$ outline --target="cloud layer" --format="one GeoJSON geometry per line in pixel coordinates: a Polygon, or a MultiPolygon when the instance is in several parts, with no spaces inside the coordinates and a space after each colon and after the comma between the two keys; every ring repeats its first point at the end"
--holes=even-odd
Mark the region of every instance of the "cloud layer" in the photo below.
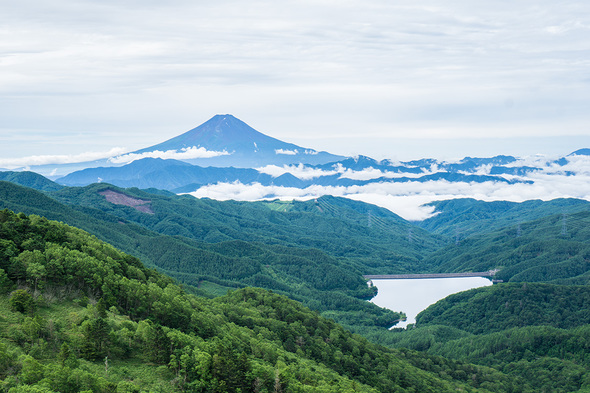
{"type": "Polygon", "coordinates": [[[124,152],[127,149],[121,148],[114,148],[105,152],[88,152],[80,154],[68,155],[41,155],[10,159],[11,158],[0,158],[0,168],[12,169],[39,165],[62,164],[66,164],[86,162],[104,159],[118,155],[124,152]]]}
{"type": "MultiPolygon", "coordinates": [[[[107,150],[116,145],[128,146],[133,150],[169,139],[219,113],[232,113],[266,133],[283,140],[340,154],[364,154],[377,157],[443,155],[451,149],[481,138],[508,138],[525,150],[536,140],[566,135],[588,136],[590,90],[589,67],[590,3],[579,1],[564,3],[544,1],[514,3],[453,1],[441,4],[423,0],[406,3],[375,1],[238,2],[225,0],[211,3],[174,0],[163,3],[58,0],[41,4],[31,0],[0,3],[3,24],[0,30],[0,154],[4,158],[46,154],[45,140],[64,150],[74,139],[82,141],[64,154],[92,149],[107,150]],[[46,134],[42,141],[30,135],[46,134]]],[[[490,145],[475,142],[472,147],[482,149],[490,145]]],[[[547,142],[542,149],[556,149],[547,142]]]]}
{"type": "MultiPolygon", "coordinates": [[[[324,195],[334,195],[362,201],[384,207],[409,220],[422,220],[431,216],[434,208],[424,205],[432,201],[459,198],[473,198],[486,201],[504,200],[518,202],[534,199],[549,200],[559,198],[576,198],[590,200],[590,156],[569,156],[565,165],[558,165],[553,158],[541,157],[534,157],[517,161],[521,164],[535,164],[539,169],[528,173],[524,176],[506,175],[509,179],[522,181],[517,183],[506,183],[493,181],[479,182],[451,182],[444,180],[421,182],[416,181],[394,182],[380,181],[361,186],[339,187],[328,187],[316,185],[302,189],[290,187],[264,186],[260,184],[221,183],[202,187],[190,194],[200,198],[205,197],[221,200],[229,199],[251,201],[268,199],[299,200],[308,200],[324,195]]],[[[349,170],[338,167],[332,172],[313,170],[300,165],[287,167],[264,167],[264,172],[276,176],[288,172],[302,179],[309,179],[328,174],[339,174],[346,177],[349,170]]],[[[373,167],[362,171],[356,171],[356,177],[363,178],[363,174],[369,176],[376,171],[373,167]]],[[[480,167],[476,172],[486,173],[486,167],[480,167]]]]}
{"type": "Polygon", "coordinates": [[[148,158],[174,159],[177,160],[187,160],[201,158],[208,158],[226,155],[231,155],[226,151],[212,151],[202,147],[193,146],[188,148],[184,148],[178,151],[176,150],[171,150],[163,151],[157,150],[138,154],[134,153],[124,154],[109,158],[109,161],[115,164],[126,164],[139,159],[148,158]]]}

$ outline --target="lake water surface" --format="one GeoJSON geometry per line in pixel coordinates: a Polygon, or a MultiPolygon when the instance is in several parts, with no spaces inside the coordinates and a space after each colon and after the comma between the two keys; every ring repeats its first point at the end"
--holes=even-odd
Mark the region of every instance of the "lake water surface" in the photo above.
{"type": "Polygon", "coordinates": [[[400,322],[393,327],[400,327],[404,328],[409,324],[415,323],[415,318],[417,314],[433,304],[449,295],[471,289],[486,286],[492,286],[491,280],[481,277],[463,277],[459,278],[410,279],[373,279],[372,282],[378,289],[378,295],[370,301],[377,305],[398,312],[404,312],[408,320],[400,322]]]}

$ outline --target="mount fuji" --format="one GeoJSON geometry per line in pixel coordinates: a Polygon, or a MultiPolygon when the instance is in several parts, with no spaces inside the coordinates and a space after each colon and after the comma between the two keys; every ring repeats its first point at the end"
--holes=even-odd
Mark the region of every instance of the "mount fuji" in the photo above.
{"type": "MultiPolygon", "coordinates": [[[[242,121],[229,114],[215,116],[198,127],[158,144],[128,153],[97,161],[60,167],[60,176],[52,176],[58,184],[64,186],[84,186],[99,182],[106,182],[116,186],[166,190],[175,193],[188,193],[199,198],[249,200],[272,199],[307,199],[329,194],[360,200],[387,208],[408,219],[421,220],[433,214],[433,208],[428,203],[439,200],[459,198],[474,198],[484,200],[508,200],[519,202],[529,199],[551,199],[560,197],[590,199],[590,149],[580,149],[564,157],[517,157],[502,155],[489,158],[467,157],[457,161],[440,161],[431,157],[410,161],[376,160],[366,156],[344,157],[303,147],[282,141],[260,133],[242,121]]],[[[56,172],[55,166],[44,170],[56,172]]],[[[42,173],[38,168],[31,168],[33,172],[42,173]]]]}
{"type": "Polygon", "coordinates": [[[150,158],[173,159],[205,167],[221,167],[252,168],[275,164],[279,166],[297,164],[316,165],[339,161],[345,157],[284,142],[266,135],[254,129],[244,122],[231,115],[225,115],[216,115],[204,123],[182,134],[161,143],[117,156],[92,161],[61,164],[54,164],[34,165],[21,168],[12,169],[18,171],[29,170],[43,175],[53,180],[59,179],[69,174],[91,168],[98,168],[119,167],[144,158],[150,158]]]}
{"type": "Polygon", "coordinates": [[[250,168],[268,165],[276,165],[305,164],[315,165],[338,161],[345,157],[339,156],[302,147],[273,138],[257,131],[244,122],[231,115],[217,115],[199,126],[169,140],[128,154],[129,158],[141,158],[158,156],[157,152],[176,152],[177,156],[172,153],[170,158],[175,158],[196,165],[204,166],[250,168]]]}

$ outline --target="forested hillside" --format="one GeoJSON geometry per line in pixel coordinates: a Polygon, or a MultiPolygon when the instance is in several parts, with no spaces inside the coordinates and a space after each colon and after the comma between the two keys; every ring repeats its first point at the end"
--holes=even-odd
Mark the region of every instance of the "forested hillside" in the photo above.
{"type": "Polygon", "coordinates": [[[518,228],[520,224],[556,214],[567,214],[590,210],[590,202],[578,199],[562,199],[548,201],[530,200],[520,203],[505,201],[486,202],[473,199],[453,199],[433,202],[428,205],[435,207],[434,215],[428,219],[415,223],[420,227],[437,234],[448,237],[454,241],[499,230],[505,228],[518,228]]]}
{"type": "Polygon", "coordinates": [[[88,230],[95,236],[38,217],[2,212],[0,284],[5,293],[0,298],[0,371],[4,390],[27,391],[23,383],[55,391],[171,391],[381,391],[442,391],[461,390],[570,392],[590,389],[590,343],[587,282],[590,275],[590,210],[587,202],[577,200],[531,201],[520,204],[463,200],[434,203],[440,214],[421,223],[408,223],[385,209],[340,198],[324,197],[305,202],[222,202],[175,195],[159,190],[122,189],[106,184],[60,189],[34,176],[23,175],[10,178],[47,190],[42,192],[0,181],[0,208],[45,216],[88,230]],[[480,271],[499,268],[496,277],[509,282],[450,296],[420,313],[417,324],[407,331],[384,329],[401,316],[365,301],[374,294],[362,278],[362,274],[380,273],[480,271]],[[288,296],[381,344],[399,349],[386,351],[281,295],[288,296]],[[184,291],[156,270],[146,269],[136,257],[183,283],[184,291]],[[124,254],[98,240],[108,241],[129,254],[124,254]],[[271,293],[247,285],[272,289],[271,293]]]}
{"type": "Polygon", "coordinates": [[[381,335],[382,342],[394,347],[410,348],[428,353],[496,368],[512,376],[527,379],[536,391],[559,392],[588,391],[590,387],[590,314],[587,307],[590,296],[590,288],[586,286],[569,286],[534,283],[508,283],[477,289],[449,296],[419,314],[415,328],[401,332],[393,332],[387,337],[381,335]]]}
{"type": "Polygon", "coordinates": [[[424,255],[439,248],[443,241],[385,209],[360,202],[328,196],[305,202],[255,202],[217,201],[209,199],[197,199],[188,195],[180,196],[149,192],[136,189],[123,189],[107,184],[96,184],[85,187],[70,187],[48,195],[68,205],[90,207],[142,225],[149,229],[164,235],[181,236],[209,243],[236,240],[319,249],[335,257],[344,257],[365,269],[395,269],[400,272],[421,270],[420,261],[424,255]],[[110,202],[104,194],[106,190],[146,202],[152,214],[148,214],[137,209],[110,202]]]}
{"type": "Polygon", "coordinates": [[[427,259],[432,268],[442,272],[482,271],[493,269],[500,269],[496,277],[505,281],[537,281],[561,283],[584,284],[588,282],[590,267],[590,213],[589,210],[568,214],[557,214],[511,226],[491,233],[471,237],[450,245],[432,254],[427,259]]]}
{"type": "Polygon", "coordinates": [[[489,333],[517,327],[543,325],[561,328],[570,328],[590,324],[590,311],[586,307],[590,302],[590,286],[566,286],[545,284],[517,283],[511,283],[476,289],[455,294],[441,300],[424,311],[417,318],[417,325],[444,325],[463,330],[474,334],[489,333]]]}
{"type": "Polygon", "coordinates": [[[59,190],[64,187],[34,172],[25,171],[19,172],[6,171],[4,172],[0,171],[0,181],[6,181],[10,182],[42,191],[54,191],[59,190]]]}
{"type": "Polygon", "coordinates": [[[532,391],[527,381],[510,377],[498,371],[405,350],[388,350],[370,343],[289,299],[260,289],[242,289],[212,300],[187,294],[170,279],[155,271],[145,268],[138,259],[123,253],[83,231],[37,216],[2,210],[0,216],[0,389],[11,392],[163,392],[180,391],[203,392],[379,392],[532,391]]]}
{"type": "MultiPolygon", "coordinates": [[[[110,213],[87,207],[64,205],[37,191],[0,181],[0,207],[28,213],[39,214],[71,224],[90,231],[97,236],[146,261],[152,266],[170,274],[198,293],[221,295],[229,288],[256,286],[274,290],[301,302],[317,311],[329,313],[330,317],[351,326],[390,326],[400,315],[381,308],[365,300],[374,294],[362,278],[363,271],[352,261],[331,256],[320,250],[286,245],[238,240],[209,243],[182,236],[163,235],[110,213]]],[[[116,205],[106,202],[113,207],[132,214],[137,211],[130,207],[116,205]]],[[[150,214],[137,212],[141,218],[150,214]]]]}

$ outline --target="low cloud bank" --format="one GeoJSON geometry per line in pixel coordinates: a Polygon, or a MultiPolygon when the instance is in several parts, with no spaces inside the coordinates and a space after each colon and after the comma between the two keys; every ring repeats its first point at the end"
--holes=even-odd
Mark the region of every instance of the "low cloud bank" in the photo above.
{"type": "Polygon", "coordinates": [[[286,173],[289,173],[300,179],[305,180],[309,180],[320,177],[325,176],[329,176],[340,173],[337,170],[327,171],[320,169],[313,168],[302,164],[297,165],[285,165],[281,167],[276,165],[269,165],[259,168],[255,168],[258,172],[262,173],[267,174],[274,177],[278,177],[286,173]]]}
{"type": "Polygon", "coordinates": [[[275,199],[290,200],[306,200],[326,195],[340,196],[373,204],[386,208],[408,220],[421,221],[433,215],[433,207],[424,205],[432,201],[462,198],[471,198],[487,201],[495,201],[502,200],[520,202],[533,199],[550,200],[558,198],[576,198],[590,200],[590,173],[578,172],[576,176],[557,173],[546,173],[541,171],[532,173],[526,178],[533,183],[517,183],[511,184],[489,181],[480,183],[452,182],[445,180],[422,182],[411,181],[402,183],[384,182],[373,183],[361,186],[339,187],[315,185],[302,189],[292,187],[264,186],[258,183],[246,185],[238,182],[209,185],[200,188],[190,195],[200,198],[205,197],[220,200],[237,200],[250,201],[275,199]]]}
{"type": "Polygon", "coordinates": [[[215,151],[207,150],[206,148],[193,146],[189,148],[184,148],[180,150],[173,150],[161,151],[157,150],[150,152],[140,153],[142,154],[131,153],[109,158],[109,161],[116,164],[126,164],[140,159],[147,158],[173,159],[180,160],[202,158],[209,158],[232,154],[224,150],[225,151],[215,151]]]}
{"type": "MultiPolygon", "coordinates": [[[[195,196],[223,200],[231,199],[249,201],[274,199],[293,200],[305,200],[327,195],[340,196],[373,204],[386,208],[408,220],[419,221],[431,217],[434,213],[434,208],[425,205],[433,201],[463,198],[472,198],[485,201],[504,201],[522,202],[533,199],[548,200],[560,198],[576,198],[590,201],[590,156],[575,155],[559,161],[555,158],[536,156],[520,160],[510,166],[529,166],[537,168],[523,176],[503,175],[506,179],[516,181],[512,183],[491,181],[481,182],[451,182],[446,180],[394,182],[381,181],[359,186],[340,187],[315,185],[302,189],[292,187],[264,186],[257,183],[246,185],[238,182],[209,185],[200,188],[191,194],[195,196]]],[[[287,172],[302,179],[311,179],[323,176],[339,174],[343,177],[360,180],[383,179],[399,177],[419,177],[442,170],[434,164],[428,171],[417,174],[379,170],[371,167],[360,171],[355,171],[338,165],[328,171],[307,167],[303,165],[282,166],[268,166],[257,170],[275,177],[287,172]]],[[[484,165],[476,170],[474,174],[485,175],[490,173],[491,165],[484,165]]]]}
{"type": "Polygon", "coordinates": [[[60,164],[66,164],[79,163],[105,159],[122,154],[127,150],[123,148],[117,147],[105,152],[89,152],[73,155],[38,155],[9,159],[0,159],[0,167],[11,169],[34,166],[60,164]]]}
{"type": "Polygon", "coordinates": [[[136,160],[144,158],[155,158],[185,160],[200,158],[208,158],[226,155],[231,155],[226,151],[212,151],[202,147],[194,147],[184,148],[180,150],[156,151],[138,154],[134,153],[126,153],[127,149],[119,147],[103,152],[89,152],[73,155],[38,155],[19,158],[4,159],[0,159],[0,167],[9,169],[13,169],[27,167],[45,165],[74,164],[106,159],[113,164],[127,164],[136,160]]]}
{"type": "Polygon", "coordinates": [[[332,170],[327,170],[310,167],[303,164],[278,166],[276,165],[268,165],[263,167],[255,168],[258,172],[270,175],[274,177],[278,177],[286,173],[288,173],[302,180],[309,180],[325,176],[340,175],[340,178],[344,178],[363,181],[368,180],[372,180],[382,178],[400,178],[404,177],[411,178],[416,178],[434,173],[432,170],[419,173],[407,172],[384,171],[371,167],[358,171],[349,168],[345,168],[341,163],[337,163],[332,170]]]}

